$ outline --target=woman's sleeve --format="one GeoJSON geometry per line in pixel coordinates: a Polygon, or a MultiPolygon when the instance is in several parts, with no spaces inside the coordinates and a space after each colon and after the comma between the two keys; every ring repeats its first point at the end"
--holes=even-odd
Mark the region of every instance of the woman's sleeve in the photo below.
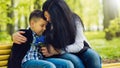
{"type": "Polygon", "coordinates": [[[80,21],[76,21],[76,31],[77,29],[76,33],[75,42],[72,44],[71,44],[66,47],[66,51],[71,53],[75,53],[79,52],[84,46],[84,42],[83,44],[85,37],[83,31],[83,27],[80,21]]]}

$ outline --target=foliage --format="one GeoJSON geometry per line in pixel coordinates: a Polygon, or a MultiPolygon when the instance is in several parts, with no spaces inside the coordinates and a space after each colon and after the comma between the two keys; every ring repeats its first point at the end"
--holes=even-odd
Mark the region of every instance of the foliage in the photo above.
{"type": "Polygon", "coordinates": [[[0,44],[11,44],[12,42],[11,37],[8,33],[4,32],[0,32],[0,44]]]}
{"type": "Polygon", "coordinates": [[[120,19],[118,18],[115,19],[111,21],[110,20],[110,24],[109,27],[105,29],[105,32],[108,33],[106,37],[107,40],[110,40],[114,37],[120,37],[120,19]],[[108,36],[108,34],[109,34],[109,35],[108,36]]]}
{"type": "Polygon", "coordinates": [[[82,10],[82,19],[86,28],[86,30],[90,30],[93,26],[94,25],[98,27],[99,23],[100,24],[99,20],[102,20],[102,16],[101,18],[102,14],[102,7],[100,2],[98,1],[100,0],[81,0],[82,10]],[[100,17],[100,15],[101,15],[101,16],[100,17]]]}
{"type": "MultiPolygon", "coordinates": [[[[27,17],[27,22],[28,24],[28,18],[31,11],[33,11],[35,4],[33,4],[39,0],[37,0],[14,0],[14,6],[15,7],[11,8],[5,5],[8,5],[6,4],[11,5],[11,0],[2,0],[1,3],[2,1],[1,5],[2,11],[6,11],[3,13],[6,15],[0,15],[1,18],[5,18],[4,19],[0,19],[4,22],[2,23],[8,23],[8,22],[12,24],[14,24],[15,28],[19,29],[20,28],[25,28],[26,25],[24,20],[26,20],[26,19],[22,19],[26,17],[27,17]],[[11,12],[7,10],[8,8],[14,11],[14,17],[15,18],[11,19],[8,17],[7,16],[7,12],[11,12]]],[[[99,10],[101,9],[100,6],[99,0],[95,1],[97,0],[90,0],[92,1],[86,0],[65,0],[66,2],[66,4],[67,2],[70,8],[71,8],[73,12],[77,13],[83,20],[85,24],[85,26],[93,26],[90,24],[96,24],[97,26],[98,20],[99,10]],[[84,4],[85,3],[87,4],[84,4]],[[90,6],[92,7],[89,7],[90,6]]],[[[40,0],[38,1],[41,3],[39,3],[42,7],[42,5],[45,0],[40,0]]],[[[7,24],[3,25],[5,26],[7,24]]]]}
{"type": "Polygon", "coordinates": [[[0,24],[2,25],[8,22],[9,20],[9,18],[8,18],[6,13],[10,11],[7,11],[9,3],[11,2],[7,0],[7,3],[5,0],[1,0],[3,1],[0,1],[0,24]]]}

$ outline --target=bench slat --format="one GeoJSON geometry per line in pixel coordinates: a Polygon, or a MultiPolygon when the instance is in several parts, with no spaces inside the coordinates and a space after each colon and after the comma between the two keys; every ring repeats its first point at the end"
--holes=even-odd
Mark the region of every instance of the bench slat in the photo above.
{"type": "Polygon", "coordinates": [[[3,66],[1,67],[0,68],[7,68],[7,66],[3,66]]]}
{"type": "Polygon", "coordinates": [[[0,55],[6,55],[10,54],[11,50],[9,49],[5,50],[0,50],[0,55]]]}
{"type": "Polygon", "coordinates": [[[10,45],[0,45],[0,50],[9,49],[11,49],[12,46],[10,45]]]}
{"type": "Polygon", "coordinates": [[[8,60],[3,60],[5,61],[0,61],[0,68],[2,66],[6,66],[8,62],[8,60]]]}
{"type": "Polygon", "coordinates": [[[0,61],[3,60],[7,60],[9,57],[9,55],[0,55],[0,61]]]}

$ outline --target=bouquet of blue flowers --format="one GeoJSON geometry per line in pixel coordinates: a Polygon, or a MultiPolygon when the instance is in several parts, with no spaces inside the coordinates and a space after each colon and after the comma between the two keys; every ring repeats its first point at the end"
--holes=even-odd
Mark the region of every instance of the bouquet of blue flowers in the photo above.
{"type": "Polygon", "coordinates": [[[38,36],[35,38],[35,42],[33,44],[36,46],[40,46],[40,47],[44,46],[45,41],[45,37],[43,36],[38,36]]]}

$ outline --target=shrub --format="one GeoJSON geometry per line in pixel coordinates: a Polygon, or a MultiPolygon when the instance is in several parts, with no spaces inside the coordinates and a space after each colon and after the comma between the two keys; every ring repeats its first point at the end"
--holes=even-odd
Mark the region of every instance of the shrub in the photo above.
{"type": "Polygon", "coordinates": [[[108,40],[112,40],[113,37],[120,37],[120,19],[118,18],[115,19],[110,21],[110,24],[108,28],[106,29],[105,30],[106,34],[105,38],[108,40]]]}

